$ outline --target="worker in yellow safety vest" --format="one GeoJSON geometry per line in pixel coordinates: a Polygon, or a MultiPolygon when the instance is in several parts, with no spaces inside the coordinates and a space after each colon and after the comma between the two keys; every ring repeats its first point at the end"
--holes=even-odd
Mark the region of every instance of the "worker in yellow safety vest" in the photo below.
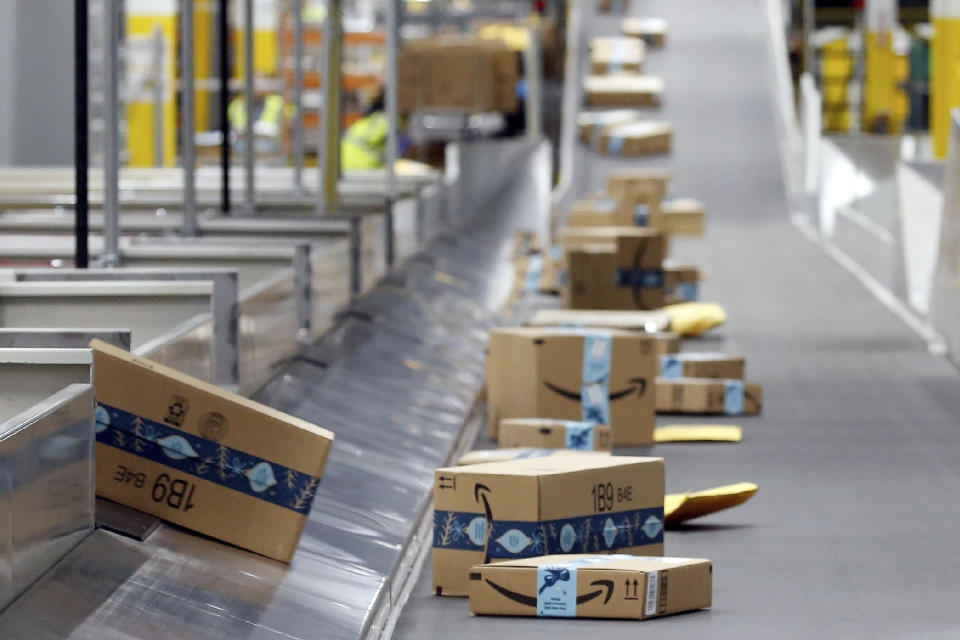
{"type": "Polygon", "coordinates": [[[347,129],[341,142],[341,168],[345,171],[384,168],[386,161],[386,147],[389,125],[388,119],[384,107],[384,98],[381,92],[366,111],[364,117],[357,121],[347,129]]]}
{"type": "MultiPolygon", "coordinates": [[[[255,120],[253,126],[253,131],[256,138],[255,145],[258,152],[273,152],[279,150],[282,138],[284,117],[292,117],[295,107],[288,105],[279,93],[259,92],[254,97],[255,120]]],[[[228,108],[228,117],[232,131],[236,136],[238,146],[242,146],[244,142],[243,136],[246,130],[247,118],[245,99],[244,95],[238,95],[231,102],[228,108]]]]}

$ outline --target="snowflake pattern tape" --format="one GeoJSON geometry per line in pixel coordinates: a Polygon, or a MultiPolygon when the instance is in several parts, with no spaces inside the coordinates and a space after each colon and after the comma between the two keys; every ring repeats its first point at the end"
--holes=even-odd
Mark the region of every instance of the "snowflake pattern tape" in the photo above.
{"type": "Polygon", "coordinates": [[[483,514],[437,510],[434,516],[434,547],[473,551],[484,551],[487,538],[489,538],[489,558],[494,559],[519,559],[543,555],[600,552],[663,542],[663,508],[658,507],[537,522],[521,521],[496,521],[491,525],[487,523],[483,514]]]}
{"type": "Polygon", "coordinates": [[[114,407],[98,403],[96,411],[96,436],[97,442],[158,463],[179,471],[297,512],[305,515],[309,513],[313,499],[320,482],[319,478],[217,443],[213,441],[152,421],[114,407]]]}

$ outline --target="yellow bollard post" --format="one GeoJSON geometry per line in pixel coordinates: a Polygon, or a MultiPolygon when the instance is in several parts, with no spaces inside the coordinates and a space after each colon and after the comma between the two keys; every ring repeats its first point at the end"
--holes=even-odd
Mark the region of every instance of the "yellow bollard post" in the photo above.
{"type": "Polygon", "coordinates": [[[863,130],[884,133],[891,132],[896,88],[894,51],[893,50],[893,29],[895,25],[897,8],[895,0],[867,0],[865,7],[867,33],[866,38],[866,60],[863,117],[863,130]]]}
{"type": "Polygon", "coordinates": [[[157,141],[162,143],[162,166],[173,166],[176,152],[175,72],[177,4],[176,0],[126,0],[127,81],[130,92],[127,102],[127,149],[130,166],[148,167],[156,165],[157,141]],[[162,116],[156,113],[154,83],[157,79],[154,40],[158,31],[162,40],[160,67],[162,116]]]}
{"type": "Polygon", "coordinates": [[[960,0],[931,0],[931,17],[933,21],[934,31],[931,49],[931,79],[930,120],[935,154],[939,159],[947,156],[950,127],[950,108],[960,106],[960,0]]]}

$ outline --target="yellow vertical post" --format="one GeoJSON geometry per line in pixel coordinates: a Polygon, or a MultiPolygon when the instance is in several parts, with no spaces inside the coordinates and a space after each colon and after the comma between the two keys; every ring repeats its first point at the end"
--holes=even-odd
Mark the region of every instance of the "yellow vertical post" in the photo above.
{"type": "MultiPolygon", "coordinates": [[[[279,0],[255,0],[254,7],[254,69],[256,75],[272,77],[279,73],[279,60],[280,22],[281,8],[279,0]]],[[[234,28],[236,48],[237,53],[234,73],[238,77],[243,77],[244,71],[244,57],[242,32],[244,27],[241,15],[237,14],[237,18],[234,22],[234,28]]]]}
{"type": "Polygon", "coordinates": [[[934,31],[931,48],[931,82],[930,113],[931,131],[935,155],[940,158],[946,157],[950,130],[950,108],[960,106],[960,0],[932,0],[931,9],[934,31]]]}
{"type": "Polygon", "coordinates": [[[201,0],[194,3],[194,75],[198,86],[195,97],[195,121],[198,132],[210,129],[211,119],[210,115],[213,92],[218,90],[209,82],[213,72],[214,38],[214,26],[215,8],[213,0],[201,0]]]}
{"type": "Polygon", "coordinates": [[[896,22],[897,0],[867,0],[865,7],[867,32],[866,37],[866,60],[863,117],[863,130],[885,132],[891,132],[896,90],[895,62],[893,43],[893,30],[896,22]]]}
{"type": "Polygon", "coordinates": [[[847,36],[839,31],[824,40],[821,50],[821,69],[824,128],[829,131],[846,132],[851,127],[850,107],[848,99],[848,87],[853,71],[853,64],[847,36]]]}
{"type": "Polygon", "coordinates": [[[176,150],[175,74],[176,36],[176,16],[177,4],[175,0],[126,0],[126,37],[128,48],[127,71],[127,85],[130,91],[127,102],[127,149],[130,166],[154,166],[156,153],[155,141],[162,140],[162,158],[164,166],[173,166],[176,150]],[[152,43],[158,30],[163,37],[162,57],[160,63],[160,78],[162,82],[162,117],[157,117],[153,85],[157,79],[152,43]],[[156,132],[157,123],[161,123],[162,131],[156,132]]]}

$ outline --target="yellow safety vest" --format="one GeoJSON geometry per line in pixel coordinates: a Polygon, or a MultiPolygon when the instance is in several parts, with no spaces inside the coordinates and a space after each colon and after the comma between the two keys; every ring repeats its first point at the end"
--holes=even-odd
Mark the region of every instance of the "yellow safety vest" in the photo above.
{"type": "Polygon", "coordinates": [[[389,125],[387,116],[384,112],[378,111],[356,122],[348,128],[341,143],[341,166],[343,170],[360,170],[381,168],[385,166],[385,151],[389,125]]]}
{"type": "MultiPolygon", "coordinates": [[[[285,103],[281,95],[272,94],[265,97],[263,108],[257,122],[274,125],[279,133],[285,109],[285,103]]],[[[228,108],[228,116],[231,126],[234,130],[243,130],[247,124],[247,116],[244,96],[238,96],[232,100],[228,108]]]]}

